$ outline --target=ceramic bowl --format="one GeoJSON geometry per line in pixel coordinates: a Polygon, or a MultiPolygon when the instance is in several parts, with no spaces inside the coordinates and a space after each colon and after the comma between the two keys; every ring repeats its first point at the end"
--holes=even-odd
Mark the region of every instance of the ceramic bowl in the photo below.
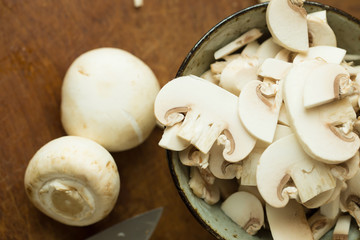
{"type": "MultiPolygon", "coordinates": [[[[192,74],[199,76],[209,68],[210,63],[215,61],[213,55],[216,50],[235,39],[243,33],[255,27],[267,32],[265,16],[266,13],[267,3],[250,7],[235,13],[220,22],[208,31],[195,45],[188,54],[182,64],[178,71],[177,76],[192,74]]],[[[272,239],[270,231],[261,229],[256,236],[250,236],[224,214],[220,208],[220,204],[210,206],[194,195],[188,185],[189,177],[189,168],[182,165],[176,152],[167,151],[168,162],[173,179],[180,195],[185,204],[193,215],[207,231],[209,231],[216,239],[272,239]]],[[[327,10],[327,14],[328,22],[336,34],[338,42],[338,47],[346,49],[348,53],[356,54],[360,54],[360,21],[338,9],[328,6],[313,2],[306,2],[305,7],[308,12],[327,10]]],[[[351,227],[350,239],[360,239],[360,234],[354,222],[351,227]]],[[[321,239],[331,239],[331,231],[321,239]]]]}

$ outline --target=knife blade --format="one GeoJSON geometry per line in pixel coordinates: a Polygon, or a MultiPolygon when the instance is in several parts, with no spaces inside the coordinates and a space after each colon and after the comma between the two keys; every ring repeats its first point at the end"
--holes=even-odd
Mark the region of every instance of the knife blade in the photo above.
{"type": "Polygon", "coordinates": [[[163,207],[160,207],[141,214],[135,216],[131,218],[127,219],[108,228],[86,239],[88,240],[149,240],[154,230],[158,223],[163,211],[163,207]]]}

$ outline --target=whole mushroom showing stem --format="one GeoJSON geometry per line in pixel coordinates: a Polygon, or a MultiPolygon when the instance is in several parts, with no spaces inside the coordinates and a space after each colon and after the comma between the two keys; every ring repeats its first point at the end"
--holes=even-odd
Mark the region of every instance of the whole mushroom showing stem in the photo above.
{"type": "Polygon", "coordinates": [[[108,151],[92,140],[75,136],[66,136],[51,141],[38,150],[29,163],[26,170],[24,182],[27,195],[33,204],[41,211],[50,217],[64,224],[76,226],[84,226],[89,225],[101,220],[110,213],[116,202],[120,189],[120,177],[114,160],[108,151]]]}
{"type": "Polygon", "coordinates": [[[145,63],[135,56],[123,50],[114,48],[99,48],[87,52],[78,57],[70,66],[65,76],[62,88],[61,111],[61,120],[64,128],[68,135],[80,136],[92,139],[103,146],[109,151],[123,151],[137,146],[143,142],[148,137],[155,126],[156,122],[153,110],[153,104],[160,87],[155,75],[152,71],[145,63]]]}
{"type": "Polygon", "coordinates": [[[160,91],[155,100],[155,115],[159,122],[165,126],[172,125],[178,122],[182,124],[177,135],[182,138],[188,141],[200,151],[207,154],[216,140],[219,140],[224,147],[223,153],[224,159],[230,162],[237,162],[245,158],[255,146],[256,139],[248,133],[241,123],[237,113],[237,97],[216,85],[195,76],[183,76],[175,79],[167,83],[160,91]]]}

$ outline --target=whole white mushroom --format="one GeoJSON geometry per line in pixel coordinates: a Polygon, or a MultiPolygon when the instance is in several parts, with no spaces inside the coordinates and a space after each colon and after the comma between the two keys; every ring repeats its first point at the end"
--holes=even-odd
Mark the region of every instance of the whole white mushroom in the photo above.
{"type": "Polygon", "coordinates": [[[137,146],[143,142],[150,134],[156,124],[153,108],[155,99],[160,87],[156,77],[152,71],[145,63],[135,56],[123,50],[114,48],[99,48],[87,52],[78,57],[70,66],[65,76],[62,88],[61,113],[61,120],[65,130],[68,135],[74,135],[89,138],[97,142],[110,151],[123,151],[137,146]]]}
{"type": "Polygon", "coordinates": [[[26,193],[33,204],[41,211],[50,217],[64,224],[76,226],[84,226],[89,225],[101,220],[110,213],[116,203],[120,189],[120,179],[116,164],[110,153],[104,148],[92,140],[76,136],[65,136],[51,141],[38,150],[29,163],[26,170],[24,181],[26,193]]]}

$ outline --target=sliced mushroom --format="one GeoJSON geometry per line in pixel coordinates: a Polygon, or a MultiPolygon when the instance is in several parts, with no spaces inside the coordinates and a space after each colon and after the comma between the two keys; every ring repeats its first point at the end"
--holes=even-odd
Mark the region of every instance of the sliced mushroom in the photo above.
{"type": "Polygon", "coordinates": [[[308,219],[308,223],[312,232],[313,238],[314,240],[318,240],[323,236],[331,229],[333,228],[336,222],[336,219],[331,219],[321,214],[320,210],[318,210],[308,219]]]}
{"type": "Polygon", "coordinates": [[[274,58],[279,60],[287,62],[292,63],[296,53],[293,52],[285,48],[282,49],[276,54],[274,58]]]}
{"type": "Polygon", "coordinates": [[[249,156],[242,161],[243,168],[242,175],[240,181],[241,181],[241,185],[248,186],[255,186],[257,185],[256,180],[256,171],[258,163],[258,161],[260,158],[265,149],[263,148],[255,147],[251,153],[250,152],[249,156]]]}
{"type": "Polygon", "coordinates": [[[328,203],[321,206],[320,209],[320,213],[330,219],[337,219],[340,213],[340,198],[338,195],[334,200],[328,203]]]}
{"type": "Polygon", "coordinates": [[[210,69],[213,74],[220,74],[226,66],[229,63],[226,61],[217,61],[211,64],[210,65],[210,69]]]}
{"type": "Polygon", "coordinates": [[[360,161],[359,152],[356,152],[355,156],[347,161],[337,165],[332,166],[331,169],[333,176],[342,181],[348,180],[354,177],[357,172],[359,171],[360,167],[360,161]]]}
{"type": "Polygon", "coordinates": [[[312,232],[306,219],[305,213],[303,207],[299,203],[292,199],[285,207],[281,208],[275,208],[266,203],[266,213],[270,228],[273,239],[287,239],[296,240],[313,239],[312,232]]]}
{"type": "Polygon", "coordinates": [[[245,158],[251,151],[255,145],[256,139],[247,133],[239,120],[237,112],[237,97],[223,89],[200,78],[193,76],[183,76],[175,79],[167,83],[160,91],[155,101],[155,116],[160,122],[166,126],[175,119],[181,119],[185,113],[185,119],[181,123],[181,128],[177,135],[189,141],[203,153],[208,153],[214,142],[220,137],[221,141],[224,146],[223,154],[225,159],[230,162],[236,162],[245,158]]]}
{"type": "Polygon", "coordinates": [[[305,109],[303,105],[303,96],[305,81],[309,73],[315,68],[324,64],[320,61],[313,60],[304,62],[294,66],[289,72],[285,80],[283,88],[284,94],[284,99],[287,112],[291,125],[306,153],[315,159],[326,163],[330,163],[334,164],[343,162],[353,157],[358,150],[360,145],[359,137],[351,131],[351,123],[355,120],[356,115],[348,99],[344,99],[320,106],[314,109],[305,109]]]}
{"type": "Polygon", "coordinates": [[[358,54],[346,54],[344,58],[344,60],[349,61],[355,61],[360,60],[360,55],[358,54]]]}
{"type": "Polygon", "coordinates": [[[205,181],[202,177],[198,168],[196,167],[190,167],[190,176],[189,185],[193,192],[195,196],[196,196],[202,199],[207,203],[210,205],[216,204],[220,199],[220,192],[218,186],[214,185],[211,185],[205,182],[205,181]]]}
{"type": "Polygon", "coordinates": [[[219,84],[219,81],[211,71],[212,70],[208,70],[204,72],[200,77],[208,81],[217,85],[219,84]]]}
{"type": "Polygon", "coordinates": [[[322,11],[311,12],[313,13],[308,13],[307,17],[312,16],[310,17],[315,17],[321,19],[323,21],[327,22],[326,10],[320,10],[322,11]]]}
{"type": "Polygon", "coordinates": [[[260,81],[254,80],[245,85],[239,97],[238,111],[241,120],[246,129],[256,138],[268,143],[272,143],[275,132],[281,105],[282,103],[282,94],[281,87],[277,84],[267,84],[260,81]]]}
{"type": "Polygon", "coordinates": [[[256,40],[262,36],[262,32],[258,29],[254,28],[241,35],[241,36],[219,49],[214,53],[214,57],[215,59],[219,59],[232,53],[249,43],[256,40]]]}
{"type": "Polygon", "coordinates": [[[340,240],[347,240],[349,235],[351,220],[351,216],[347,215],[342,215],[344,216],[340,216],[337,221],[333,232],[333,239],[340,240]]]}
{"type": "Polygon", "coordinates": [[[260,45],[257,41],[253,41],[253,42],[248,43],[244,48],[241,53],[242,56],[253,57],[257,56],[256,55],[256,53],[260,45]]]}
{"type": "Polygon", "coordinates": [[[335,47],[337,46],[337,42],[336,37],[334,32],[328,24],[326,20],[323,19],[323,16],[319,17],[315,15],[308,15],[307,17],[307,21],[309,38],[310,46],[331,46],[335,47]]]}
{"type": "Polygon", "coordinates": [[[297,54],[293,60],[293,64],[298,64],[304,61],[315,59],[318,59],[328,63],[333,63],[340,64],[343,60],[346,53],[346,50],[340,48],[329,46],[317,46],[313,47],[310,47],[307,53],[301,53],[297,54]]]}
{"type": "Polygon", "coordinates": [[[242,191],[248,192],[254,195],[261,203],[263,207],[264,207],[266,203],[265,200],[264,200],[259,192],[257,187],[255,186],[251,186],[239,185],[238,190],[239,191],[241,192],[242,191]]]}
{"type": "Polygon", "coordinates": [[[209,169],[215,177],[219,178],[220,179],[231,179],[235,178],[239,179],[242,175],[243,169],[242,165],[242,161],[238,163],[232,163],[225,160],[222,153],[223,149],[220,145],[216,144],[214,144],[210,151],[209,156],[209,169]]]}
{"type": "Polygon", "coordinates": [[[180,128],[181,125],[182,124],[178,123],[172,126],[167,126],[164,130],[162,137],[158,143],[160,147],[170,150],[175,151],[181,151],[189,147],[190,144],[191,143],[177,136],[177,134],[180,128]]]}
{"type": "Polygon", "coordinates": [[[264,213],[263,208],[261,203],[255,196],[250,193],[246,192],[236,192],[230,196],[221,204],[221,208],[225,214],[233,220],[237,224],[243,228],[248,234],[253,235],[257,233],[259,229],[263,226],[264,222],[264,213]]]}
{"type": "Polygon", "coordinates": [[[259,191],[266,202],[274,207],[283,207],[289,202],[289,193],[293,192],[294,188],[286,188],[286,183],[291,179],[293,180],[301,202],[305,202],[311,199],[321,193],[334,188],[336,183],[334,178],[331,174],[330,169],[328,166],[309,157],[303,150],[299,144],[294,134],[282,138],[271,144],[264,152],[260,158],[257,169],[257,174],[256,178],[259,191]],[[272,166],[278,166],[275,168],[272,166]]]}
{"type": "Polygon", "coordinates": [[[308,32],[306,16],[307,15],[306,11],[302,6],[302,1],[286,0],[271,0],[267,8],[266,15],[266,20],[267,26],[272,36],[277,43],[285,48],[295,52],[305,52],[309,49],[308,36],[308,32]]]}
{"type": "Polygon", "coordinates": [[[258,57],[259,61],[259,65],[260,65],[268,58],[274,58],[277,54],[282,48],[282,47],[275,43],[273,38],[269,38],[262,43],[261,43],[257,50],[256,55],[258,57]]]}
{"type": "Polygon", "coordinates": [[[179,152],[179,158],[182,164],[186,166],[190,166],[203,168],[207,168],[209,165],[209,154],[205,154],[196,149],[194,146],[190,146],[184,150],[179,152]]]}
{"type": "Polygon", "coordinates": [[[303,99],[305,108],[310,108],[318,106],[335,100],[342,99],[348,96],[360,93],[360,85],[352,81],[349,74],[344,67],[338,64],[330,63],[325,63],[319,66],[318,66],[311,71],[308,75],[305,82],[304,88],[303,99]]]}
{"type": "Polygon", "coordinates": [[[283,103],[280,109],[278,120],[278,123],[286,126],[290,126],[290,122],[287,115],[286,110],[285,104],[283,103]]]}
{"type": "Polygon", "coordinates": [[[250,81],[257,79],[258,59],[257,57],[248,57],[242,56],[234,60],[229,63],[224,69],[221,74],[220,79],[219,86],[223,88],[237,96],[238,96],[243,87],[250,81]]]}
{"type": "Polygon", "coordinates": [[[358,171],[355,176],[346,182],[347,184],[347,189],[340,194],[340,202],[341,208],[343,211],[347,211],[356,221],[359,227],[360,227],[360,187],[359,183],[360,181],[360,171],[358,171]]]}
{"type": "Polygon", "coordinates": [[[280,60],[273,58],[267,58],[261,65],[258,70],[258,75],[265,78],[271,78],[276,80],[280,80],[284,78],[289,70],[291,68],[292,64],[285,61],[280,60]]]}
{"type": "Polygon", "coordinates": [[[118,197],[120,186],[120,179],[116,164],[111,154],[98,144],[90,139],[73,136],[66,136],[51,141],[38,150],[30,161],[25,173],[24,183],[27,195],[33,204],[41,211],[50,217],[64,224],[75,226],[84,226],[89,225],[101,220],[110,213],[114,206],[118,197]]]}

